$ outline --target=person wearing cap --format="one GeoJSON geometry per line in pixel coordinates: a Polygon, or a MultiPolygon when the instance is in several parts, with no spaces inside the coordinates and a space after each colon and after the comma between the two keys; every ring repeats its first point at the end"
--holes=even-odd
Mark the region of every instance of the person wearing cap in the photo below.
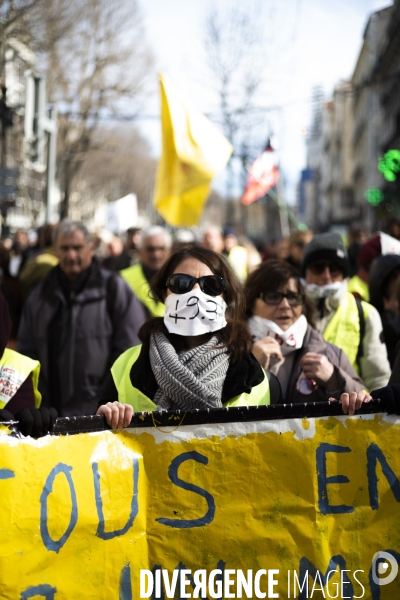
{"type": "Polygon", "coordinates": [[[378,311],[371,305],[354,297],[348,290],[349,263],[347,257],[347,253],[340,234],[334,232],[316,235],[306,247],[303,254],[302,271],[306,295],[312,302],[316,310],[315,325],[326,341],[339,347],[345,352],[354,368],[363,380],[369,391],[387,385],[391,372],[386,349],[383,339],[382,324],[378,311]]]}

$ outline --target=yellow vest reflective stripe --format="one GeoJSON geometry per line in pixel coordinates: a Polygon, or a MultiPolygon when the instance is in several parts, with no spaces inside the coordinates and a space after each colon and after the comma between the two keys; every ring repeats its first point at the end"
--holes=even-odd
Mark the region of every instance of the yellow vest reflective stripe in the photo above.
{"type": "Polygon", "coordinates": [[[40,364],[39,362],[17,352],[13,350],[6,348],[0,360],[0,408],[4,408],[31,373],[35,400],[35,407],[38,408],[41,403],[41,395],[38,389],[38,381],[40,370],[40,364]]]}
{"type": "Polygon", "coordinates": [[[369,300],[369,291],[368,284],[364,282],[361,278],[356,275],[349,280],[348,286],[348,292],[353,293],[357,293],[361,299],[368,302],[369,300]]]}
{"type": "Polygon", "coordinates": [[[152,296],[150,286],[143,272],[141,264],[137,264],[121,271],[120,274],[131,288],[137,297],[148,310],[152,316],[159,317],[164,316],[165,310],[165,306],[163,303],[155,301],[152,296]]]}
{"type": "Polygon", "coordinates": [[[248,254],[246,248],[238,245],[233,248],[230,252],[228,257],[228,261],[241,281],[244,281],[247,277],[247,268],[248,254]]]}
{"type": "MultiPolygon", "coordinates": [[[[323,336],[326,341],[335,345],[344,351],[355,370],[359,374],[359,368],[356,361],[360,342],[360,319],[356,300],[351,293],[347,293],[345,298],[341,303],[325,329],[323,336]]],[[[368,303],[362,302],[362,308],[365,319],[368,314],[368,303]]]]}
{"type": "MultiPolygon", "coordinates": [[[[132,406],[135,412],[148,411],[154,411],[158,408],[155,403],[136,388],[133,387],[130,378],[130,372],[133,365],[136,361],[141,351],[140,345],[127,350],[116,360],[111,369],[112,376],[118,392],[119,402],[129,404],[132,406]]],[[[245,393],[236,396],[224,403],[223,407],[249,406],[266,405],[270,405],[270,391],[269,380],[265,372],[263,382],[253,388],[249,394],[245,393]]]]}

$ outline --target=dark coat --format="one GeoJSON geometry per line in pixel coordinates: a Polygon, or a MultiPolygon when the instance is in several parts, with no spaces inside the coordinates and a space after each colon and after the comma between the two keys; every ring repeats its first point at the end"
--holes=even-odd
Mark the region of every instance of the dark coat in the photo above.
{"type": "Polygon", "coordinates": [[[283,390],[284,398],[284,403],[297,403],[327,401],[331,397],[338,399],[343,392],[362,391],[365,387],[364,383],[355,371],[344,352],[336,346],[325,341],[321,334],[315,329],[308,325],[305,337],[301,348],[295,352],[295,356],[287,390],[283,390]],[[302,376],[302,371],[299,363],[303,356],[309,352],[317,353],[325,355],[334,366],[339,380],[339,389],[334,392],[327,392],[321,386],[317,386],[315,390],[309,395],[303,395],[297,389],[298,383],[302,376]]]}
{"type": "Polygon", "coordinates": [[[100,267],[95,258],[80,288],[69,294],[65,290],[64,282],[65,276],[58,266],[51,270],[46,279],[33,290],[24,308],[20,325],[17,344],[18,351],[41,362],[41,378],[39,384],[44,406],[55,406],[60,416],[89,415],[95,412],[98,404],[99,390],[112,364],[120,354],[130,347],[140,343],[136,333],[145,320],[145,315],[141,304],[121,277],[100,267]]]}
{"type": "Polygon", "coordinates": [[[400,333],[400,316],[392,311],[385,310],[383,296],[385,285],[393,272],[400,270],[400,256],[393,254],[389,254],[379,257],[373,264],[370,272],[369,283],[370,303],[376,308],[381,316],[384,340],[387,348],[388,356],[391,368],[393,368],[396,356],[396,345],[398,341],[400,333]]]}

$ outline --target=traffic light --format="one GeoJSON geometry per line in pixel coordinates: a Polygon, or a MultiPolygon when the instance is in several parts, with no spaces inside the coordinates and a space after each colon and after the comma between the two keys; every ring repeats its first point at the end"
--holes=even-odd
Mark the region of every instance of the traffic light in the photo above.
{"type": "Polygon", "coordinates": [[[386,180],[392,182],[396,181],[397,175],[400,171],[400,150],[393,149],[386,152],[384,156],[378,159],[378,169],[383,175],[386,180]]]}
{"type": "Polygon", "coordinates": [[[378,188],[372,187],[365,191],[364,196],[367,201],[368,202],[373,206],[377,206],[383,201],[384,197],[384,193],[380,190],[378,188]]]}

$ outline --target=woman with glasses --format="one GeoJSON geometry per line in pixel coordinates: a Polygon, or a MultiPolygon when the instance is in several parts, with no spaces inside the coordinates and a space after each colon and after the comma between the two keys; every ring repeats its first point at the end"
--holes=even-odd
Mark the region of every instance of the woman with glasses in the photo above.
{"type": "Polygon", "coordinates": [[[129,349],[119,357],[112,367],[102,395],[102,404],[96,414],[105,414],[108,423],[115,429],[128,426],[135,411],[212,409],[224,407],[278,403],[282,401],[280,386],[275,376],[265,372],[251,353],[252,341],[248,326],[242,320],[244,307],[241,286],[226,260],[220,255],[208,249],[195,247],[179,250],[170,257],[152,281],[152,287],[157,300],[166,303],[165,316],[152,318],[143,325],[139,333],[142,345],[129,349]],[[233,320],[226,322],[226,310],[229,305],[235,305],[233,320]]]}
{"type": "Polygon", "coordinates": [[[271,260],[264,263],[248,277],[245,287],[246,313],[254,341],[252,351],[262,366],[278,376],[282,388],[284,401],[288,403],[326,401],[330,398],[341,399],[344,411],[353,414],[355,409],[360,407],[363,401],[369,400],[370,396],[364,390],[364,384],[351,365],[344,352],[335,346],[326,342],[321,335],[312,325],[312,306],[306,299],[302,285],[296,271],[291,265],[279,260],[271,260]]]}

